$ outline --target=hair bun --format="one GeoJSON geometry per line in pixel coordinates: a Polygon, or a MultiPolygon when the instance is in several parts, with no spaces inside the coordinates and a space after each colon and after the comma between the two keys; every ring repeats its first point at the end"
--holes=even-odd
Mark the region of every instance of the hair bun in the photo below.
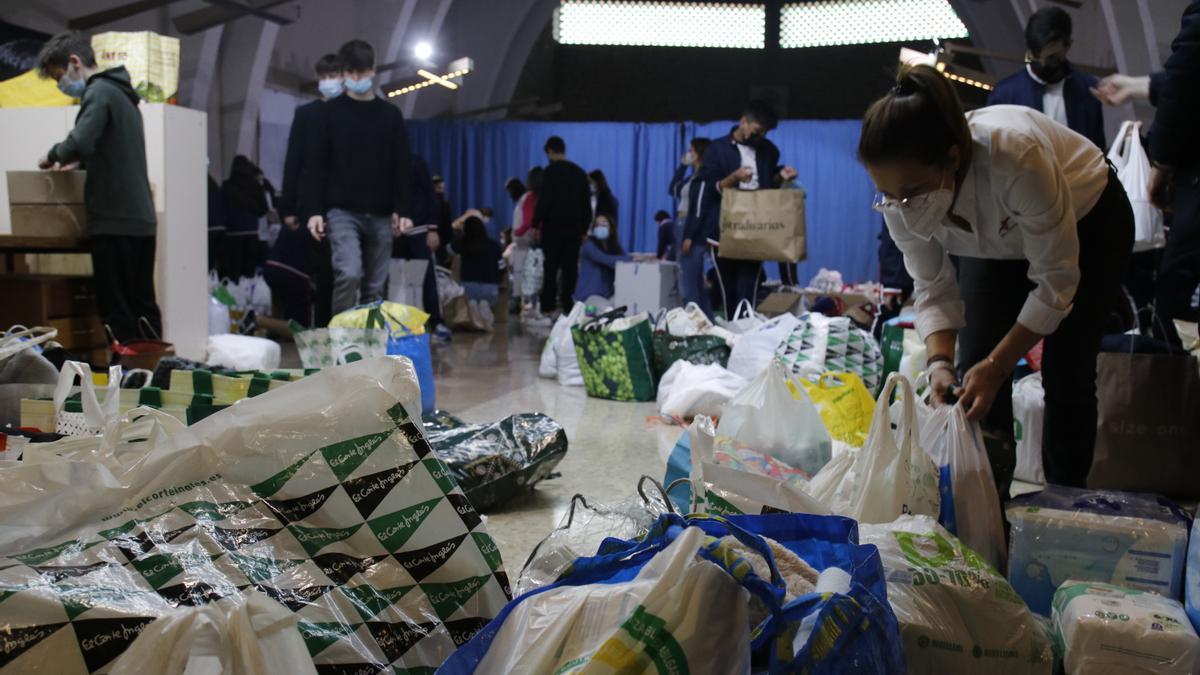
{"type": "Polygon", "coordinates": [[[914,77],[911,69],[906,69],[898,75],[896,84],[892,88],[890,93],[894,96],[906,96],[914,94],[920,89],[918,78],[914,77]]]}

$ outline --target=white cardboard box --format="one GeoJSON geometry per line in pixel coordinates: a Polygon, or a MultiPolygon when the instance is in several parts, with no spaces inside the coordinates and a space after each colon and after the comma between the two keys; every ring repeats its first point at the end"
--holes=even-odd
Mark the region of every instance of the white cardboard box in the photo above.
{"type": "Polygon", "coordinates": [[[627,306],[629,315],[645,312],[655,313],[662,309],[669,309],[682,305],[678,286],[678,265],[673,262],[651,261],[649,262],[621,262],[616,265],[613,303],[614,307],[627,306]]]}

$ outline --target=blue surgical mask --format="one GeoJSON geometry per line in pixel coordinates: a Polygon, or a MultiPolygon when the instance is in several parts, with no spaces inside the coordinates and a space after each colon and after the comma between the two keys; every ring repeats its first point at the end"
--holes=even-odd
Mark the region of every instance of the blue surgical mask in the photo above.
{"type": "Polygon", "coordinates": [[[344,85],[346,89],[355,94],[362,95],[367,93],[372,90],[373,80],[370,76],[360,80],[345,78],[344,85]]]}
{"type": "Polygon", "coordinates": [[[595,239],[602,241],[607,240],[610,234],[610,228],[606,225],[594,227],[592,235],[595,239]]]}
{"type": "Polygon", "coordinates": [[[86,82],[83,78],[77,79],[70,79],[69,71],[64,73],[58,82],[58,87],[63,94],[73,98],[81,98],[86,88],[86,82]]]}
{"type": "Polygon", "coordinates": [[[343,82],[341,78],[327,78],[319,80],[319,90],[322,95],[327,98],[334,98],[342,94],[344,90],[343,82]]]}

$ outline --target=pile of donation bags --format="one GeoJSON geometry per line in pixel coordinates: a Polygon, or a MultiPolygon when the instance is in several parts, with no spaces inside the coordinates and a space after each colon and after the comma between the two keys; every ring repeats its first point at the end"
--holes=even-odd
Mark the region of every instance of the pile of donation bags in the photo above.
{"type": "Polygon", "coordinates": [[[427,441],[419,421],[420,394],[412,367],[400,359],[376,359],[327,370],[242,402],[188,428],[155,411],[138,411],[108,426],[96,446],[72,456],[0,467],[4,527],[0,535],[0,616],[6,625],[0,668],[14,672],[181,672],[216,661],[233,672],[293,673],[379,669],[431,671],[501,610],[510,593],[498,551],[481,519],[427,441]],[[129,440],[121,432],[137,416],[157,421],[151,432],[129,440]]]}

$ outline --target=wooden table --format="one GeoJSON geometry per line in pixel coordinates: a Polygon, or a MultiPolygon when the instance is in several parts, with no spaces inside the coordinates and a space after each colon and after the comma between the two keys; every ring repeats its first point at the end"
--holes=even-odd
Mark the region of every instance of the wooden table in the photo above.
{"type": "Polygon", "coordinates": [[[11,272],[14,268],[16,255],[32,253],[86,253],[90,250],[86,238],[70,238],[0,235],[0,254],[4,255],[5,269],[11,272]]]}

